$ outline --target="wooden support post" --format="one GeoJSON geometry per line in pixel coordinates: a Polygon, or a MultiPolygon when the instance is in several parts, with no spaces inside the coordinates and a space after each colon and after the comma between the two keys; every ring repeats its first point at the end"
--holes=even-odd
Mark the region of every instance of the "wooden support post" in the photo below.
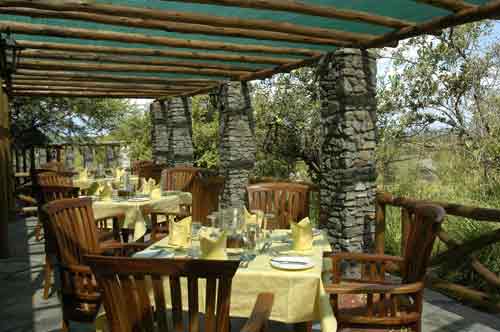
{"type": "Polygon", "coordinates": [[[9,134],[10,120],[8,106],[8,97],[2,88],[0,88],[0,258],[5,258],[9,256],[8,235],[8,224],[11,217],[14,206],[14,199],[12,165],[10,146],[10,132],[9,134]]]}
{"type": "Polygon", "coordinates": [[[32,146],[30,148],[30,172],[34,169],[36,168],[36,163],[35,148],[36,147],[32,146]]]}
{"type": "Polygon", "coordinates": [[[52,152],[50,148],[48,147],[44,150],[46,150],[46,161],[47,163],[51,161],[52,157],[52,152]]]}
{"type": "Polygon", "coordinates": [[[386,210],[386,205],[383,203],[377,201],[376,206],[376,215],[375,238],[375,246],[376,254],[380,254],[380,255],[384,254],[385,248],[385,234],[386,222],[385,218],[386,210]]]}
{"type": "Polygon", "coordinates": [[[410,218],[410,214],[409,210],[405,208],[401,208],[401,233],[402,231],[401,238],[401,256],[404,257],[405,253],[405,251],[408,235],[410,228],[410,222],[411,222],[410,218]]]}
{"type": "Polygon", "coordinates": [[[27,172],[28,163],[27,162],[27,150],[25,149],[22,150],[23,167],[23,172],[27,172]]]}

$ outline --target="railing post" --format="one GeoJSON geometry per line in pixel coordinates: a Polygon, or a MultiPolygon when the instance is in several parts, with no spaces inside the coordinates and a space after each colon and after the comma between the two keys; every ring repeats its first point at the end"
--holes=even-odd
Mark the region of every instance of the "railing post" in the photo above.
{"type": "Polygon", "coordinates": [[[386,204],[381,202],[377,200],[376,203],[376,214],[375,237],[375,249],[377,254],[384,254],[385,250],[385,234],[386,222],[385,218],[386,212],[386,204]]]}
{"type": "Polygon", "coordinates": [[[410,224],[411,220],[410,219],[410,213],[408,209],[402,206],[401,211],[401,256],[404,257],[405,255],[406,245],[411,225],[410,224]]]}

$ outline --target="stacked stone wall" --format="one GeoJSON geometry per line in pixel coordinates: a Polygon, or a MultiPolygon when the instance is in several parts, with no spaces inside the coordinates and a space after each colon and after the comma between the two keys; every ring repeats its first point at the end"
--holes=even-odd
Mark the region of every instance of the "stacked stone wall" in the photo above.
{"type": "Polygon", "coordinates": [[[152,147],[152,157],[155,162],[159,164],[166,164],[168,161],[168,149],[169,131],[166,111],[164,102],[157,100],[150,104],[151,137],[152,147]]]}
{"type": "Polygon", "coordinates": [[[376,138],[376,102],[375,98],[376,80],[376,60],[370,52],[356,49],[338,49],[320,73],[320,86],[322,133],[321,169],[322,173],[321,190],[321,206],[331,240],[336,250],[351,251],[369,251],[373,244],[374,220],[375,214],[376,174],[375,156],[376,138]]]}

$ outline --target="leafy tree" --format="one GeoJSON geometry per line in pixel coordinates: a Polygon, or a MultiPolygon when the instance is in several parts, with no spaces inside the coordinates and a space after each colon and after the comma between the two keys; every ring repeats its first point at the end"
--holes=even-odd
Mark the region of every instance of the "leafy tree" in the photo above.
{"type": "Polygon", "coordinates": [[[219,140],[218,135],[218,114],[216,111],[215,105],[211,102],[210,97],[206,95],[194,96],[192,102],[192,113],[193,141],[195,164],[200,167],[207,168],[212,168],[217,167],[219,158],[218,155],[218,144],[219,140]]]}
{"type": "Polygon", "coordinates": [[[111,130],[117,128],[123,116],[130,114],[134,111],[134,106],[124,99],[101,99],[79,98],[53,98],[31,97],[15,97],[12,101],[11,121],[12,125],[12,133],[16,145],[25,146],[34,143],[46,143],[52,140],[62,140],[66,141],[77,140],[87,140],[107,133],[111,130]]]}

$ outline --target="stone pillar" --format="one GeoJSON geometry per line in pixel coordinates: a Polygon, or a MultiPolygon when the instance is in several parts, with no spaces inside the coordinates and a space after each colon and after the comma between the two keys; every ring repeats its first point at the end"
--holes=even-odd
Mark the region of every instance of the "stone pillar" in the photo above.
{"type": "Polygon", "coordinates": [[[103,148],[105,148],[105,168],[110,168],[114,167],[114,163],[113,163],[115,159],[114,153],[113,146],[109,145],[107,145],[103,148]]]}
{"type": "Polygon", "coordinates": [[[321,208],[331,240],[336,250],[356,252],[372,250],[375,216],[376,172],[375,154],[376,140],[376,60],[372,53],[355,49],[338,49],[320,73],[321,123],[322,134],[321,167],[322,174],[321,187],[321,208]]]}
{"type": "Polygon", "coordinates": [[[173,167],[178,166],[192,166],[194,158],[193,154],[192,133],[191,108],[191,100],[185,97],[175,97],[165,101],[165,106],[167,115],[168,149],[168,159],[167,164],[173,167]]]}
{"type": "Polygon", "coordinates": [[[84,168],[86,168],[89,170],[91,170],[94,166],[94,156],[93,149],[89,146],[83,146],[82,149],[82,153],[84,168]]]}
{"type": "Polygon", "coordinates": [[[65,158],[65,167],[70,170],[74,168],[74,147],[69,145],[65,147],[65,154],[64,152],[65,158]]]}
{"type": "Polygon", "coordinates": [[[219,139],[220,174],[225,177],[225,185],[221,199],[221,207],[240,206],[244,206],[246,199],[246,187],[248,184],[249,175],[255,164],[256,152],[253,118],[253,110],[250,101],[250,97],[248,87],[246,82],[230,82],[222,86],[220,91],[218,100],[219,116],[219,139]]]}
{"type": "Polygon", "coordinates": [[[151,137],[152,147],[152,157],[155,162],[159,164],[165,164],[169,161],[168,155],[169,129],[168,125],[167,114],[164,102],[157,100],[150,104],[151,137]]]}

